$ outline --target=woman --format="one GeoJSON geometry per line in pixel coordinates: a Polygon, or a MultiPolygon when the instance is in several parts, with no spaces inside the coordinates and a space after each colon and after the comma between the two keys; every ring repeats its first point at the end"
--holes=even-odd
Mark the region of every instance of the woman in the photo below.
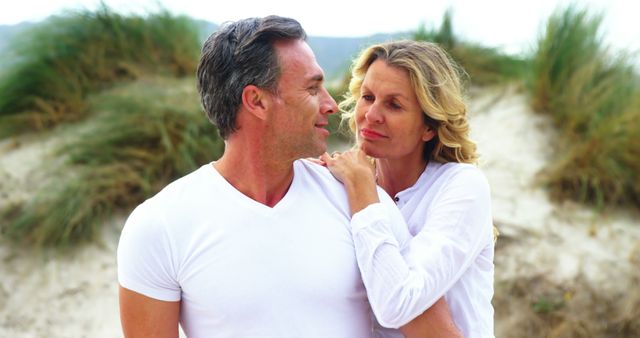
{"type": "Polygon", "coordinates": [[[494,243],[489,187],[484,176],[473,164],[477,158],[475,144],[468,138],[469,128],[457,68],[446,53],[435,44],[423,42],[397,41],[366,48],[354,64],[347,100],[340,106],[346,108],[351,128],[356,134],[358,149],[333,156],[324,154],[321,158],[334,175],[346,186],[352,215],[352,230],[358,262],[374,313],[382,326],[395,328],[405,325],[424,312],[441,298],[445,298],[456,326],[465,337],[493,337],[493,265],[494,243]],[[404,222],[412,237],[406,246],[398,242],[388,226],[393,222],[404,222]],[[376,183],[394,199],[400,212],[383,208],[376,192],[376,183]],[[367,156],[375,158],[373,165],[367,156]]]}

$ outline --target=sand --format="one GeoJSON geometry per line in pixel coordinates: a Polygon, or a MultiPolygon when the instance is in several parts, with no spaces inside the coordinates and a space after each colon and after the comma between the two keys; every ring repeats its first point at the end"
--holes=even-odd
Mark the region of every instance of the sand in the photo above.
{"type": "MultiPolygon", "coordinates": [[[[490,181],[495,223],[501,233],[496,253],[496,300],[501,302],[513,296],[499,292],[510,289],[501,287],[521,278],[532,278],[539,276],[562,285],[583,278],[605,292],[622,292],[631,286],[632,277],[640,264],[640,226],[637,213],[620,211],[597,214],[586,207],[572,203],[555,203],[550,200],[545,190],[537,184],[537,175],[551,159],[555,141],[554,131],[547,119],[530,111],[524,96],[514,88],[477,90],[471,93],[470,108],[472,135],[477,140],[482,158],[481,167],[490,181]]],[[[104,226],[103,240],[99,243],[83,246],[69,255],[54,254],[45,251],[35,253],[26,249],[12,250],[5,244],[0,244],[0,337],[122,337],[119,323],[115,250],[124,218],[121,214],[104,226]]],[[[0,206],[33,196],[47,161],[55,161],[51,151],[59,138],[54,133],[38,137],[25,137],[0,142],[0,206]]],[[[496,309],[496,337],[508,337],[521,322],[517,316],[507,315],[496,309]]]]}

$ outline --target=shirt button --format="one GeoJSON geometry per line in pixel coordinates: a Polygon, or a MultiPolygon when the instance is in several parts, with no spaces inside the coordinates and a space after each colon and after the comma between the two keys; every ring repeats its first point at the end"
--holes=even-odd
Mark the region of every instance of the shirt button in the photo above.
{"type": "Polygon", "coordinates": [[[400,198],[399,200],[399,197],[395,197],[394,200],[395,202],[399,202],[400,198]]]}

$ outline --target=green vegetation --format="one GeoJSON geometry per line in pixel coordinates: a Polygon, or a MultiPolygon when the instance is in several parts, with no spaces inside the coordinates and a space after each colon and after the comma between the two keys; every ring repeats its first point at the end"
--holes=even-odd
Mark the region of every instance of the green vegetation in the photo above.
{"type": "Polygon", "coordinates": [[[0,137],[45,129],[62,123],[75,122],[75,126],[86,131],[75,137],[58,151],[57,155],[64,163],[48,176],[54,177],[28,201],[9,206],[1,211],[3,221],[0,228],[3,237],[17,243],[45,247],[65,248],[96,238],[105,219],[120,211],[126,212],[176,178],[219,156],[222,152],[223,144],[214,128],[201,113],[193,77],[177,78],[194,73],[198,58],[199,39],[196,27],[190,19],[163,12],[141,16],[123,16],[103,7],[95,12],[77,12],[53,18],[24,34],[15,49],[19,59],[14,66],[0,81],[0,137]]]}
{"type": "Polygon", "coordinates": [[[537,313],[546,314],[553,313],[551,312],[557,311],[562,308],[563,304],[563,300],[557,300],[549,299],[544,296],[540,296],[540,298],[536,301],[531,304],[532,309],[537,313]]]}
{"type": "Polygon", "coordinates": [[[551,115],[560,131],[560,140],[549,140],[549,145],[559,149],[557,158],[547,172],[547,182],[555,196],[593,203],[601,207],[607,204],[617,204],[640,205],[640,123],[640,79],[627,54],[612,55],[612,51],[606,47],[599,32],[602,15],[590,16],[587,11],[571,6],[554,13],[548,21],[545,34],[538,43],[538,47],[533,59],[532,76],[529,85],[534,109],[551,115]]]}
{"type": "MultiPolygon", "coordinates": [[[[497,318],[508,318],[508,323],[500,323],[508,328],[509,337],[535,338],[542,337],[636,337],[640,336],[640,323],[637,319],[640,314],[640,294],[636,287],[617,289],[603,288],[599,286],[594,286],[589,278],[581,274],[568,281],[559,282],[547,274],[541,273],[533,275],[521,276],[496,283],[496,290],[493,302],[497,318]]],[[[630,271],[629,285],[638,285],[640,275],[637,271],[630,271]]]]}
{"type": "Polygon", "coordinates": [[[39,130],[51,127],[61,122],[76,121],[85,117],[88,112],[86,95],[119,81],[135,79],[146,74],[164,73],[179,76],[194,73],[199,47],[198,33],[193,22],[189,18],[172,16],[167,11],[145,16],[125,16],[117,14],[105,6],[95,12],[78,12],[52,18],[21,35],[11,47],[19,58],[9,71],[0,80],[0,137],[23,132],[39,130]]]}
{"type": "MultiPolygon", "coordinates": [[[[348,125],[348,122],[342,119],[342,115],[338,112],[329,116],[329,123],[328,128],[331,133],[330,137],[336,142],[347,143],[353,141],[353,135],[348,125]]],[[[329,93],[334,99],[338,103],[344,99],[344,97],[348,90],[349,81],[351,76],[349,72],[344,74],[342,80],[336,85],[328,88],[329,93]]]]}
{"type": "Polygon", "coordinates": [[[193,78],[184,80],[158,79],[142,81],[119,87],[92,98],[88,109],[98,115],[90,121],[87,130],[60,149],[58,155],[66,158],[65,165],[53,176],[57,178],[41,190],[34,199],[6,210],[2,218],[7,222],[1,225],[2,232],[6,237],[19,243],[65,248],[77,243],[97,238],[102,223],[116,211],[129,210],[176,178],[219,156],[223,149],[223,142],[217,136],[217,132],[200,111],[193,78]]]}
{"type": "Polygon", "coordinates": [[[438,44],[446,50],[451,56],[469,75],[472,84],[477,85],[490,85],[499,84],[515,80],[520,80],[524,77],[527,67],[527,60],[520,58],[504,54],[495,48],[486,47],[473,43],[462,40],[455,36],[452,21],[452,10],[445,11],[440,28],[428,30],[423,23],[413,35],[413,39],[419,41],[430,41],[438,44]]]}

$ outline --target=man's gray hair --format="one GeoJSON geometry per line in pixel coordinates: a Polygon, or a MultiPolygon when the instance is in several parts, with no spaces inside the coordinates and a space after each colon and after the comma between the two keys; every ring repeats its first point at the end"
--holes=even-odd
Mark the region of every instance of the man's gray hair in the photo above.
{"type": "Polygon", "coordinates": [[[223,24],[217,31],[210,36],[204,44],[197,71],[197,79],[198,89],[203,107],[210,121],[216,125],[221,136],[225,139],[237,129],[236,118],[241,102],[242,90],[248,85],[253,85],[268,90],[273,93],[277,93],[277,84],[281,71],[276,53],[273,47],[274,42],[284,40],[306,39],[306,33],[298,22],[294,19],[276,16],[270,16],[262,18],[251,18],[223,24]]]}

